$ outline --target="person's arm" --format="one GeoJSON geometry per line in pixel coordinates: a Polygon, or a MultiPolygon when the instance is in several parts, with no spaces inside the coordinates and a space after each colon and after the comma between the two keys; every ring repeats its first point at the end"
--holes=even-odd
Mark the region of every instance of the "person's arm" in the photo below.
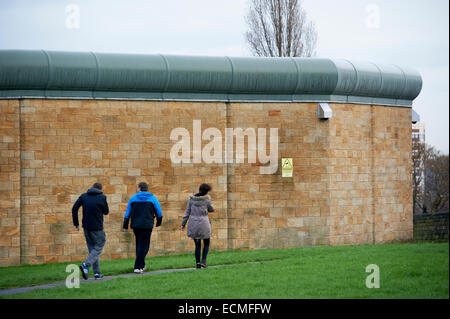
{"type": "Polygon", "coordinates": [[[123,229],[126,230],[128,229],[129,220],[132,208],[132,203],[134,200],[134,196],[132,196],[129,201],[127,207],[127,209],[124,216],[123,229]]]}
{"type": "Polygon", "coordinates": [[[74,204],[72,208],[72,214],[73,224],[77,230],[79,229],[79,225],[78,212],[79,208],[82,206],[82,202],[81,195],[74,204]]]}
{"type": "Polygon", "coordinates": [[[162,212],[160,204],[156,196],[153,196],[152,198],[152,202],[156,210],[157,216],[157,222],[155,226],[158,227],[161,225],[163,216],[162,217],[162,212]]]}
{"type": "Polygon", "coordinates": [[[210,201],[208,200],[207,204],[207,208],[208,212],[213,212],[215,211],[214,207],[210,201]]]}
{"type": "Polygon", "coordinates": [[[104,215],[108,215],[109,213],[109,207],[108,205],[106,196],[104,196],[104,208],[103,213],[104,215]]]}
{"type": "Polygon", "coordinates": [[[190,216],[191,212],[191,200],[189,200],[186,208],[184,216],[182,220],[181,230],[182,229],[184,229],[187,222],[190,216]]]}

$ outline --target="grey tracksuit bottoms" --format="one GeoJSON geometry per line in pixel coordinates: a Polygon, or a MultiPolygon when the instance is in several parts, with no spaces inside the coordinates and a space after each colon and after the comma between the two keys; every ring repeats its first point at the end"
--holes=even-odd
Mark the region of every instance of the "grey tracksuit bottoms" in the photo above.
{"type": "Polygon", "coordinates": [[[104,230],[88,230],[84,229],[84,232],[88,249],[89,251],[89,255],[85,261],[85,264],[90,267],[91,265],[93,268],[93,273],[100,273],[99,257],[100,257],[102,251],[106,241],[106,236],[104,230]]]}

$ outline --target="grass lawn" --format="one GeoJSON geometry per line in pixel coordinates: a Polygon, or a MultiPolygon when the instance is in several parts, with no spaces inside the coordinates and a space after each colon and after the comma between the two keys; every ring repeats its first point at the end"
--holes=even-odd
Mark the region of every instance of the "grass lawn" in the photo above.
{"type": "MultiPolygon", "coordinates": [[[[325,247],[313,247],[273,250],[211,252],[208,258],[208,265],[233,264],[224,267],[114,279],[107,281],[81,284],[80,289],[69,289],[64,286],[48,289],[41,289],[22,294],[3,296],[3,298],[175,298],[314,298],[449,298],[449,243],[412,243],[401,244],[325,247]],[[365,285],[366,278],[369,274],[364,271],[369,264],[377,264],[380,270],[380,289],[368,289],[365,285]]],[[[49,282],[66,280],[65,267],[67,263],[56,264],[17,266],[0,268],[0,288],[26,286],[49,282]]],[[[151,270],[173,268],[193,267],[193,255],[179,255],[146,258],[151,270]]],[[[106,275],[132,272],[133,260],[101,261],[102,272],[106,275]]]]}

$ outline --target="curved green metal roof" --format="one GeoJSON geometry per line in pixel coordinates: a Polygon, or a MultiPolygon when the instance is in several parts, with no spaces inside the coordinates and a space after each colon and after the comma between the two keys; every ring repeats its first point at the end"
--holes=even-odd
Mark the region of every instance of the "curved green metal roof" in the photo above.
{"type": "Polygon", "coordinates": [[[404,106],[410,106],[421,90],[422,80],[418,72],[393,65],[389,65],[343,60],[312,58],[261,58],[239,57],[213,57],[103,53],[12,50],[2,50],[0,54],[0,98],[68,98],[113,99],[188,100],[237,101],[324,101],[404,106]]]}

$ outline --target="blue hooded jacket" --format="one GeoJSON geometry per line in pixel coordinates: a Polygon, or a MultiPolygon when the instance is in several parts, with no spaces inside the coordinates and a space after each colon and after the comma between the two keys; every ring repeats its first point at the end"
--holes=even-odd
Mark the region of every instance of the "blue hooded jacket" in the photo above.
{"type": "Polygon", "coordinates": [[[128,203],[127,209],[124,216],[124,223],[123,228],[128,230],[128,223],[131,218],[131,228],[136,229],[152,229],[154,225],[154,218],[157,217],[157,222],[156,227],[160,226],[162,221],[162,213],[160,204],[157,198],[151,193],[145,191],[141,191],[131,197],[128,203]]]}

